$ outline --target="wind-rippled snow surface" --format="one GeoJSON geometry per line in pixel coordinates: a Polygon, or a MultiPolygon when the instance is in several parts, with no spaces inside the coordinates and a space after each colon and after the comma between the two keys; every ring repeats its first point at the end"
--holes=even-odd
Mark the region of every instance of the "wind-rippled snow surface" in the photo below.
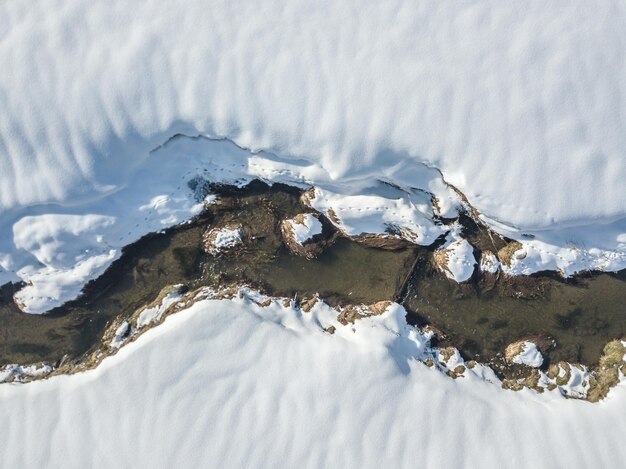
{"type": "Polygon", "coordinates": [[[275,150],[317,162],[335,178],[365,174],[378,175],[407,158],[435,165],[488,217],[525,228],[589,223],[589,219],[613,220],[625,215],[626,81],[626,14],[623,2],[514,2],[486,1],[462,3],[378,1],[305,2],[190,1],[186,2],[91,0],[24,1],[8,0],[0,8],[0,210],[40,203],[90,197],[124,183],[130,171],[148,155],[147,151],[177,131],[228,137],[247,147],[275,150]]]}
{"type": "MultiPolygon", "coordinates": [[[[99,274],[130,243],[142,235],[183,221],[203,208],[190,194],[187,182],[202,174],[209,180],[241,183],[256,177],[322,187],[342,207],[362,196],[376,201],[367,207],[346,207],[344,224],[361,223],[364,213],[370,226],[381,225],[373,212],[418,221],[423,242],[437,235],[428,199],[418,188],[437,195],[445,217],[454,215],[459,197],[443,184],[437,169],[493,224],[519,238],[526,229],[536,237],[524,243],[525,254],[510,267],[512,274],[557,268],[567,274],[590,267],[616,271],[626,263],[626,60],[626,8],[621,1],[468,1],[462,3],[358,0],[307,2],[303,0],[252,2],[236,1],[4,0],[0,6],[0,281],[22,281],[28,284],[17,296],[25,311],[41,313],[76,296],[84,282],[99,274]],[[159,146],[178,133],[230,139],[242,147],[273,152],[253,154],[226,141],[181,139],[159,146]],[[380,186],[378,180],[395,183],[403,190],[380,186]]],[[[0,460],[4,467],[415,467],[615,467],[623,465],[626,403],[623,383],[599,404],[566,401],[555,396],[500,391],[499,386],[468,378],[453,380],[409,358],[397,329],[406,325],[368,319],[331,337],[296,311],[227,301],[202,303],[167,320],[93,371],[29,384],[0,386],[0,460]]]]}
{"type": "Polygon", "coordinates": [[[0,460],[3,467],[291,467],[295,468],[466,467],[617,467],[626,459],[625,432],[626,389],[622,383],[600,404],[566,400],[553,393],[511,392],[470,375],[454,380],[410,357],[421,343],[408,338],[399,308],[381,317],[361,319],[353,328],[341,325],[333,336],[322,331],[326,317],[313,311],[304,314],[275,302],[266,309],[246,300],[205,301],[171,317],[103,363],[97,370],[23,385],[0,385],[0,415],[4,423],[0,438],[0,460]]]}

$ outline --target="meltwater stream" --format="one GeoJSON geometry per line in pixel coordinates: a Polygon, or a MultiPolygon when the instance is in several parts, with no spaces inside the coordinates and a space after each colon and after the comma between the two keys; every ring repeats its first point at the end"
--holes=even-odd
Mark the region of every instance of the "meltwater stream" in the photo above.
{"type": "Polygon", "coordinates": [[[165,286],[182,283],[190,288],[245,283],[277,296],[309,297],[317,293],[330,304],[341,305],[393,300],[402,301],[408,312],[408,321],[418,325],[431,324],[443,331],[444,341],[457,347],[468,358],[476,358],[487,363],[498,360],[507,344],[524,337],[535,336],[554,342],[546,353],[546,362],[564,360],[594,365],[607,341],[626,336],[626,274],[590,274],[565,281],[552,274],[518,277],[485,278],[477,273],[469,283],[458,284],[447,279],[432,263],[432,248],[418,247],[390,250],[368,247],[341,236],[316,259],[308,260],[293,254],[282,243],[279,225],[281,220],[310,209],[301,204],[299,190],[279,184],[270,187],[257,181],[242,189],[217,186],[220,201],[190,223],[156,234],[148,235],[125,249],[123,255],[99,278],[87,285],[81,297],[45,315],[23,314],[12,301],[12,294],[18,286],[6,285],[0,290],[0,364],[41,362],[58,363],[63,357],[76,358],[98,346],[108,323],[120,315],[127,316],[156,297],[165,286]],[[248,239],[255,240],[243,250],[213,257],[202,249],[202,234],[209,227],[238,223],[248,239]]]}

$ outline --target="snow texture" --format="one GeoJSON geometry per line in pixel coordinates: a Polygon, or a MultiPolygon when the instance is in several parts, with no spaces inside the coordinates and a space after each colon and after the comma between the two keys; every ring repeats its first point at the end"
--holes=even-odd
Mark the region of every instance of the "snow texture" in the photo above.
{"type": "Polygon", "coordinates": [[[543,358],[541,353],[535,344],[531,342],[525,341],[522,346],[523,347],[519,354],[512,358],[513,363],[525,365],[535,368],[540,367],[543,363],[543,358]]]}
{"type": "Polygon", "coordinates": [[[492,226],[523,243],[528,255],[507,268],[512,275],[554,268],[567,275],[590,268],[616,270],[626,267],[626,118],[625,8],[621,2],[610,0],[597,5],[582,0],[514,3],[483,0],[458,4],[360,1],[318,2],[267,0],[260,9],[240,0],[203,2],[190,0],[178,9],[154,0],[138,3],[97,0],[16,1],[8,0],[0,5],[0,171],[0,283],[22,280],[30,285],[18,298],[26,312],[41,313],[76,296],[86,281],[99,275],[120,253],[121,247],[145,234],[183,221],[201,209],[201,193],[186,184],[205,175],[207,180],[241,183],[257,175],[266,180],[315,185],[338,199],[342,224],[349,232],[390,230],[427,245],[441,230],[433,221],[427,192],[435,195],[440,216],[454,216],[460,199],[442,178],[459,188],[492,226]],[[49,216],[82,216],[89,214],[109,220],[111,224],[83,228],[85,232],[53,233],[51,242],[22,243],[13,237],[15,223],[55,224],[49,216]],[[169,139],[178,134],[230,139],[251,153],[226,142],[196,138],[169,139]],[[396,194],[381,185],[380,181],[397,186],[396,194]]]}
{"type": "Polygon", "coordinates": [[[446,243],[434,252],[438,267],[448,278],[459,282],[463,282],[469,279],[473,274],[476,263],[472,245],[466,240],[461,237],[461,225],[455,224],[450,232],[448,233],[446,243]]]}
{"type": "Polygon", "coordinates": [[[213,245],[216,252],[234,247],[241,243],[241,229],[234,229],[224,228],[214,231],[215,239],[213,245]]]}
{"type": "Polygon", "coordinates": [[[177,289],[183,285],[175,285],[173,291],[164,296],[162,300],[157,304],[153,306],[145,308],[138,315],[136,324],[138,328],[141,328],[155,322],[160,321],[163,313],[173,304],[181,298],[181,292],[177,289]]]}
{"type": "MultiPolygon", "coordinates": [[[[626,119],[622,118],[626,107],[626,10],[622,1],[608,0],[599,4],[578,0],[508,2],[476,0],[457,5],[438,2],[351,0],[320,2],[270,0],[254,6],[242,0],[205,2],[190,0],[176,8],[153,0],[130,3],[119,0],[6,0],[0,6],[0,166],[0,281],[23,279],[28,282],[35,271],[17,275],[33,255],[11,243],[6,231],[23,217],[50,214],[115,216],[115,237],[103,236],[118,256],[120,246],[157,227],[172,225],[189,216],[192,205],[181,188],[206,167],[219,167],[224,181],[237,162],[220,162],[219,144],[192,166],[173,147],[167,157],[150,152],[178,133],[231,139],[243,147],[268,150],[282,157],[250,158],[240,174],[303,182],[339,183],[334,191],[349,195],[352,181],[359,191],[380,179],[408,190],[419,189],[446,195],[439,169],[490,222],[518,239],[530,233],[527,258],[511,267],[514,274],[555,267],[567,274],[590,267],[611,270],[626,267],[626,119]]],[[[77,287],[69,286],[67,291],[31,292],[33,313],[72,297],[77,287]]],[[[93,277],[103,264],[98,259],[72,277],[93,277]]],[[[454,196],[439,199],[444,214],[455,206],[454,196]]]]}
{"type": "Polygon", "coordinates": [[[337,323],[320,302],[307,314],[276,301],[264,309],[246,298],[226,301],[201,301],[186,311],[168,317],[163,324],[124,347],[95,370],[22,385],[0,385],[0,417],[6,423],[0,435],[0,464],[4,467],[292,467],[365,468],[422,466],[443,468],[472,467],[618,467],[626,458],[626,446],[621,443],[626,430],[626,386],[622,383],[599,405],[563,399],[559,392],[505,391],[467,370],[463,378],[452,379],[412,358],[423,352],[424,342],[407,327],[401,307],[392,307],[381,317],[362,318],[353,326],[338,326],[334,335],[323,332],[322,327],[337,323]]]}
{"type": "Polygon", "coordinates": [[[322,233],[322,225],[318,218],[311,214],[303,214],[303,219],[301,223],[299,223],[295,220],[291,219],[286,221],[293,232],[294,239],[298,244],[302,245],[316,235],[322,233]]]}

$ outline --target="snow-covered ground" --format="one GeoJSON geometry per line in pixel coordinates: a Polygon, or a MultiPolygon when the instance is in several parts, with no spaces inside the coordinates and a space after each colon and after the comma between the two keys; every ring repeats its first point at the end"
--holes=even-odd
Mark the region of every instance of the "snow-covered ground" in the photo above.
{"type": "MultiPolygon", "coordinates": [[[[29,285],[16,296],[25,311],[39,314],[75,296],[86,281],[102,272],[127,244],[148,233],[182,222],[201,210],[204,180],[242,184],[254,177],[316,187],[334,203],[341,227],[373,233],[393,226],[426,242],[442,233],[433,216],[452,216],[463,201],[444,181],[455,185],[491,226],[522,242],[523,253],[502,269],[515,274],[555,268],[567,274],[589,267],[614,270],[626,267],[626,60],[626,8],[622,2],[472,0],[463,3],[360,0],[308,2],[304,0],[229,1],[5,0],[0,6],[0,282],[23,280],[29,285]]],[[[5,467],[214,466],[368,467],[424,465],[434,467],[615,467],[625,460],[626,394],[623,383],[598,405],[563,400],[553,393],[505,392],[471,375],[453,380],[409,358],[416,344],[398,335],[401,319],[362,319],[356,327],[331,336],[296,311],[233,301],[208,301],[168,319],[91,372],[24,385],[0,385],[0,457],[5,467]]]]}
{"type": "MultiPolygon", "coordinates": [[[[529,2],[471,1],[456,5],[434,2],[387,2],[352,0],[320,2],[269,0],[259,5],[241,1],[188,1],[175,8],[164,2],[6,0],[0,7],[0,181],[0,283],[21,279],[33,285],[18,298],[29,312],[41,312],[74,296],[84,281],[96,275],[119,254],[120,247],[147,232],[184,220],[197,209],[185,183],[210,167],[213,179],[258,175],[267,179],[319,184],[329,193],[359,198],[382,192],[376,180],[391,182],[406,191],[362,210],[369,217],[376,206],[407,208],[405,202],[424,190],[436,195],[443,214],[453,212],[459,201],[440,176],[460,189],[491,225],[522,241],[527,255],[509,268],[513,274],[556,268],[567,274],[589,267],[614,270],[626,267],[626,119],[625,9],[622,2],[529,2]],[[227,143],[192,140],[186,144],[195,161],[173,144],[154,150],[178,132],[229,139],[244,147],[273,152],[239,158],[222,151],[227,143]],[[57,219],[54,231],[22,244],[23,234],[54,220],[37,216],[89,215],[96,225],[85,227],[86,219],[74,219],[80,233],[57,219]]],[[[429,238],[435,233],[418,201],[404,216],[429,238]]],[[[347,226],[361,226],[350,203],[346,203],[347,226]]],[[[387,209],[385,217],[367,222],[374,227],[395,218],[387,209]]]]}
{"type": "Polygon", "coordinates": [[[420,338],[408,335],[400,308],[391,309],[382,317],[364,318],[349,326],[339,326],[332,336],[322,330],[331,319],[315,308],[309,313],[283,307],[279,301],[265,308],[245,299],[204,301],[168,318],[92,371],[21,385],[0,385],[0,460],[3,467],[344,467],[618,467],[626,458],[623,436],[626,432],[626,388],[623,382],[598,404],[562,399],[557,392],[537,394],[532,391],[505,391],[470,373],[454,380],[410,357],[420,352],[420,338]]]}

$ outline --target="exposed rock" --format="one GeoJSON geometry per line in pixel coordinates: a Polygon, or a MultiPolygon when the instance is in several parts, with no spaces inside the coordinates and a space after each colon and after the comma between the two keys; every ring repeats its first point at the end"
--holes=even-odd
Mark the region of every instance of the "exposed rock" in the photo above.
{"type": "Polygon", "coordinates": [[[460,364],[455,367],[453,371],[458,376],[462,375],[465,372],[466,368],[464,365],[460,364]]]}
{"type": "Polygon", "coordinates": [[[482,251],[480,261],[480,268],[482,272],[493,274],[497,273],[500,268],[500,263],[497,258],[495,254],[490,251],[486,250],[482,251]]]}
{"type": "Polygon", "coordinates": [[[543,357],[536,344],[529,341],[523,340],[512,343],[505,349],[505,357],[507,361],[511,363],[529,366],[535,368],[540,367],[543,363],[543,357]]]}
{"type": "Polygon", "coordinates": [[[301,213],[290,219],[283,220],[280,225],[282,237],[285,244],[292,253],[311,259],[317,257],[323,250],[327,246],[332,243],[334,237],[325,238],[323,234],[323,225],[320,219],[320,215],[312,213],[301,213]]]}
{"type": "Polygon", "coordinates": [[[389,250],[393,250],[404,249],[415,245],[398,235],[389,233],[384,234],[363,234],[356,236],[346,236],[350,239],[368,247],[389,250]]]}
{"type": "Polygon", "coordinates": [[[308,298],[304,298],[299,302],[299,306],[302,311],[307,313],[310,312],[313,307],[318,301],[319,300],[317,296],[316,296],[308,298]]]}
{"type": "Polygon", "coordinates": [[[444,348],[439,348],[438,351],[442,363],[447,366],[448,361],[455,356],[458,352],[454,347],[442,347],[444,348]]]}
{"type": "Polygon", "coordinates": [[[589,378],[589,389],[587,395],[587,399],[592,402],[596,402],[606,397],[610,389],[619,383],[619,370],[624,367],[624,357],[626,353],[626,347],[622,341],[615,340],[608,343],[604,348],[602,357],[600,359],[598,368],[589,378]]]}
{"type": "Polygon", "coordinates": [[[497,256],[501,263],[506,266],[510,266],[513,258],[522,259],[526,257],[526,253],[527,252],[523,251],[523,247],[521,243],[517,241],[512,241],[508,244],[502,248],[498,251],[497,256]]]}
{"type": "Polygon", "coordinates": [[[391,301],[382,301],[369,305],[350,305],[341,310],[340,314],[338,315],[337,319],[342,325],[354,324],[356,320],[366,317],[375,316],[383,314],[392,303],[391,301]]]}
{"type": "Polygon", "coordinates": [[[528,375],[522,378],[516,379],[504,379],[502,382],[502,388],[517,391],[527,388],[532,389],[539,393],[544,392],[544,388],[541,384],[541,374],[539,370],[533,369],[528,375]]]}

